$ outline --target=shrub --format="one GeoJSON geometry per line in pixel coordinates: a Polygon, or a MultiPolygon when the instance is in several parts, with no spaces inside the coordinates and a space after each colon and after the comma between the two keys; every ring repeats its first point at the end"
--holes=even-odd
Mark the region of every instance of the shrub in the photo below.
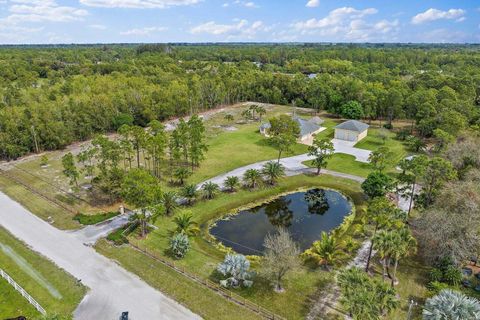
{"type": "Polygon", "coordinates": [[[189,240],[187,235],[183,233],[178,233],[171,237],[170,242],[170,250],[173,255],[178,259],[182,258],[186,255],[190,248],[190,245],[189,240]]]}
{"type": "Polygon", "coordinates": [[[218,265],[217,269],[222,275],[228,278],[220,281],[220,284],[225,287],[231,287],[236,288],[242,286],[246,287],[250,287],[253,283],[252,279],[253,275],[253,272],[249,271],[250,267],[250,263],[248,259],[243,255],[239,254],[227,254],[223,262],[218,265]]]}
{"type": "Polygon", "coordinates": [[[427,299],[423,312],[423,320],[462,319],[480,319],[480,302],[459,292],[448,289],[444,289],[439,294],[432,298],[427,299]]]}

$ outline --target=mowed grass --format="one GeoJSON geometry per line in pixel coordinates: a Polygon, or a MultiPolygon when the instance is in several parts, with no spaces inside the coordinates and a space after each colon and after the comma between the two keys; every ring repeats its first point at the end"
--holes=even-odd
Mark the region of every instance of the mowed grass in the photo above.
{"type": "Polygon", "coordinates": [[[74,215],[71,213],[34,193],[12,180],[0,174],[0,190],[14,200],[21,204],[27,209],[45,221],[49,221],[49,216],[53,221],[53,225],[58,228],[63,229],[76,229],[81,226],[78,222],[73,220],[74,215]]]}
{"type": "MultiPolygon", "coordinates": [[[[57,314],[63,316],[69,317],[72,313],[85,294],[87,289],[82,285],[77,283],[76,279],[61,269],[57,267],[54,263],[28,248],[24,243],[18,240],[5,230],[0,227],[0,243],[13,252],[15,256],[28,265],[21,264],[0,248],[0,266],[6,272],[34,298],[46,310],[49,315],[57,314]],[[34,273],[42,278],[43,284],[33,277],[30,267],[32,267],[34,273]],[[52,293],[52,289],[59,293],[61,297],[57,297],[52,293]],[[44,287],[46,282],[50,288],[44,287]]],[[[25,308],[23,298],[19,300],[13,293],[5,296],[2,295],[3,302],[10,307],[4,309],[0,304],[0,315],[3,317],[12,317],[20,315],[14,310],[22,308],[25,308]]]]}
{"type": "Polygon", "coordinates": [[[216,319],[249,320],[260,319],[262,318],[250,311],[225,299],[217,294],[182,275],[159,262],[128,246],[114,247],[105,240],[101,240],[96,245],[97,251],[107,257],[115,260],[128,270],[136,274],[149,284],[188,308],[193,312],[205,319],[216,319]]]}
{"type": "MultiPolygon", "coordinates": [[[[218,175],[255,162],[278,158],[278,151],[268,143],[267,139],[259,133],[259,123],[244,125],[237,125],[238,131],[223,132],[208,139],[207,143],[209,148],[200,167],[194,171],[193,175],[189,179],[189,183],[198,183],[218,175]]],[[[300,144],[295,144],[290,153],[283,153],[281,157],[300,154],[307,152],[307,146],[300,144]]]]}
{"type": "MultiPolygon", "coordinates": [[[[376,128],[370,128],[367,137],[366,137],[355,145],[356,148],[374,151],[382,147],[387,147],[390,153],[387,158],[387,166],[385,170],[386,173],[393,173],[397,172],[396,168],[397,164],[409,154],[404,143],[396,139],[394,133],[390,131],[385,131],[388,137],[384,140],[379,136],[380,130],[376,128]]],[[[368,163],[356,161],[354,156],[342,153],[335,153],[329,160],[326,169],[339,172],[355,175],[362,177],[366,177],[373,171],[373,167],[368,163]]],[[[311,167],[313,167],[311,160],[304,163],[304,164],[311,167]]]]}
{"type": "MultiPolygon", "coordinates": [[[[289,192],[302,188],[325,187],[339,190],[351,198],[356,205],[357,212],[363,212],[364,204],[364,198],[359,183],[353,181],[325,175],[317,176],[301,175],[282,179],[275,188],[262,188],[256,191],[242,190],[234,194],[223,193],[218,195],[215,199],[208,201],[201,201],[192,207],[179,209],[176,215],[180,215],[185,211],[191,211],[202,230],[202,234],[191,240],[192,248],[183,260],[174,260],[176,264],[207,279],[217,281],[215,273],[216,266],[223,260],[225,254],[209,241],[208,228],[209,224],[241,207],[265,201],[282,193],[289,192]]],[[[309,298],[319,289],[333,281],[333,273],[326,272],[319,269],[311,269],[305,266],[296,272],[288,275],[285,282],[286,292],[282,294],[275,293],[267,281],[258,278],[253,288],[234,290],[239,294],[288,319],[303,319],[308,311],[309,305],[309,298]]],[[[172,217],[160,217],[156,223],[158,229],[149,234],[145,240],[139,240],[133,235],[130,240],[135,244],[167,259],[171,259],[168,254],[168,244],[171,233],[175,226],[172,217]]],[[[254,262],[253,267],[258,269],[258,264],[254,262]]],[[[138,258],[139,269],[142,263],[138,258]]]]}
{"type": "Polygon", "coordinates": [[[13,288],[6,280],[0,277],[0,318],[11,318],[16,317],[22,315],[30,319],[34,319],[41,316],[41,315],[32,305],[28,303],[26,299],[22,297],[20,293],[13,288]]]}

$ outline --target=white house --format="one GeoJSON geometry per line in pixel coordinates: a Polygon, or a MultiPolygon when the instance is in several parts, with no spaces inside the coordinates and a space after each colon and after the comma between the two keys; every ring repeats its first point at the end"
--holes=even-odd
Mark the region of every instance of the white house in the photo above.
{"type": "MultiPolygon", "coordinates": [[[[304,144],[311,145],[313,142],[314,135],[326,129],[320,125],[325,121],[318,117],[314,117],[308,120],[294,116],[293,118],[298,124],[300,129],[300,133],[298,137],[298,142],[304,144]]],[[[261,134],[268,137],[268,131],[271,126],[269,122],[266,122],[261,125],[259,129],[261,134]]]]}
{"type": "Polygon", "coordinates": [[[340,124],[335,127],[335,139],[344,140],[353,142],[357,142],[361,140],[367,136],[368,132],[369,125],[359,121],[355,120],[349,120],[340,124]]]}

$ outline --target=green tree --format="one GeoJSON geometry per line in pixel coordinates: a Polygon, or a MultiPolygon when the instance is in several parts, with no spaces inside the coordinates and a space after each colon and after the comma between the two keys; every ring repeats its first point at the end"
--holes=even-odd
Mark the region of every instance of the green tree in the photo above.
{"type": "Polygon", "coordinates": [[[308,156],[313,156],[314,158],[312,161],[313,165],[317,168],[317,175],[319,175],[322,168],[326,168],[328,163],[328,159],[332,157],[335,150],[332,142],[328,139],[321,139],[321,136],[315,135],[312,145],[308,147],[308,156]]]}
{"type": "Polygon", "coordinates": [[[367,196],[371,199],[384,196],[392,189],[393,183],[393,179],[383,173],[375,171],[368,175],[365,181],[361,184],[362,189],[367,196]]]}
{"type": "Polygon", "coordinates": [[[388,164],[388,160],[391,154],[390,149],[387,147],[382,146],[376,150],[372,151],[368,158],[368,160],[374,169],[375,170],[381,172],[386,168],[388,164]]]}
{"type": "Polygon", "coordinates": [[[349,101],[341,106],[340,113],[340,114],[343,118],[350,119],[360,119],[364,117],[364,111],[362,105],[357,101],[349,101]]]}
{"type": "Polygon", "coordinates": [[[197,191],[197,186],[193,184],[185,186],[182,188],[181,195],[187,200],[187,204],[190,205],[194,202],[197,197],[198,192],[197,191]]]}
{"type": "Polygon", "coordinates": [[[186,168],[182,167],[175,169],[174,174],[174,176],[177,180],[178,184],[183,186],[185,182],[186,179],[191,175],[191,171],[186,168]]]}
{"type": "Polygon", "coordinates": [[[457,175],[455,170],[450,162],[440,157],[434,157],[429,160],[421,177],[422,183],[422,191],[420,200],[425,207],[427,207],[431,205],[435,199],[436,196],[445,183],[452,180],[456,179],[457,175]]]}
{"type": "Polygon", "coordinates": [[[276,182],[285,175],[285,168],[280,163],[273,161],[269,161],[263,165],[262,170],[261,172],[263,176],[265,176],[267,180],[270,185],[275,185],[276,182]]]}
{"type": "Polygon", "coordinates": [[[162,194],[161,199],[161,205],[162,203],[164,209],[167,216],[170,216],[178,206],[177,200],[178,200],[177,194],[173,191],[167,191],[162,194]]]}
{"type": "Polygon", "coordinates": [[[269,140],[272,146],[274,146],[278,151],[278,162],[280,162],[280,159],[283,152],[289,152],[291,148],[295,143],[300,133],[300,129],[298,123],[291,118],[290,116],[286,115],[280,115],[280,116],[273,118],[269,120],[271,126],[269,130],[269,140]]]}
{"type": "Polygon", "coordinates": [[[408,195],[409,199],[409,206],[407,214],[407,220],[410,215],[416,190],[416,186],[419,178],[424,174],[424,171],[428,162],[428,158],[423,155],[419,155],[421,156],[416,156],[409,159],[403,159],[398,165],[402,171],[397,177],[400,187],[400,191],[408,195]]]}
{"type": "Polygon", "coordinates": [[[340,252],[338,244],[334,236],[330,235],[326,232],[322,231],[320,240],[314,242],[311,248],[307,249],[302,255],[308,258],[312,258],[316,260],[318,264],[324,267],[328,270],[331,265],[335,262],[335,260],[340,252]]]}
{"type": "Polygon", "coordinates": [[[62,157],[63,174],[69,179],[69,183],[78,187],[78,183],[79,173],[76,167],[74,158],[73,154],[69,152],[62,157]]]}
{"type": "Polygon", "coordinates": [[[205,142],[206,138],[205,131],[205,127],[201,118],[197,115],[193,115],[188,121],[189,131],[189,140],[190,146],[189,146],[192,169],[193,172],[194,167],[198,167],[200,163],[205,157],[205,153],[208,149],[208,148],[205,142]]]}
{"type": "Polygon", "coordinates": [[[236,176],[229,176],[225,178],[224,186],[231,192],[235,192],[235,190],[239,187],[240,183],[240,179],[236,176]]]}
{"type": "Polygon", "coordinates": [[[258,185],[258,184],[262,182],[262,178],[261,173],[259,170],[255,169],[250,169],[246,170],[243,176],[243,180],[246,185],[250,188],[255,189],[258,185]]]}
{"type": "Polygon", "coordinates": [[[219,190],[219,186],[216,184],[212,182],[207,182],[202,185],[203,195],[203,197],[206,199],[213,199],[218,192],[219,190]]]}
{"type": "Polygon", "coordinates": [[[157,216],[157,211],[154,207],[160,203],[161,195],[161,190],[157,179],[147,171],[143,169],[131,169],[125,176],[121,188],[121,195],[126,203],[140,209],[140,213],[138,213],[136,218],[140,224],[142,237],[145,237],[146,233],[147,222],[157,216]]]}
{"type": "Polygon", "coordinates": [[[174,222],[176,226],[175,232],[178,233],[183,233],[190,236],[192,235],[196,235],[200,230],[198,227],[197,223],[193,220],[193,216],[191,212],[185,212],[181,214],[174,217],[174,222]]]}

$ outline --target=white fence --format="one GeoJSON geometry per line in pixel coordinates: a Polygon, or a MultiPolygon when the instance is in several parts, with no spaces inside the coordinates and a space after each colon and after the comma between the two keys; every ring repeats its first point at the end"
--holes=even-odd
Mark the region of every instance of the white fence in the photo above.
{"type": "Polygon", "coordinates": [[[44,308],[32,297],[19,285],[5,272],[0,268],[0,276],[5,279],[6,279],[8,283],[12,285],[23,297],[41,313],[46,316],[46,312],[44,308]]]}

